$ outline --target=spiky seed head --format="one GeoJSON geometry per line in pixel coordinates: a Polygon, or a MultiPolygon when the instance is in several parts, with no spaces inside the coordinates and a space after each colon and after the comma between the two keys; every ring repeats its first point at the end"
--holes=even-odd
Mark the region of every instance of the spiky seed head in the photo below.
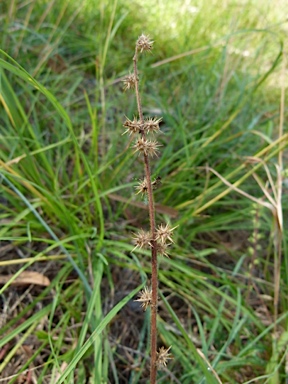
{"type": "Polygon", "coordinates": [[[154,41],[150,40],[150,39],[149,35],[146,35],[142,34],[138,39],[136,43],[136,49],[141,52],[141,53],[145,51],[150,52],[151,52],[154,41]]]}
{"type": "MultiPolygon", "coordinates": [[[[143,180],[139,180],[138,184],[135,186],[136,192],[137,190],[136,195],[142,193],[140,194],[145,195],[148,191],[148,182],[146,178],[146,176],[143,180]]],[[[162,184],[161,182],[161,178],[159,175],[158,177],[154,179],[151,183],[152,189],[154,190],[162,184]]]]}
{"type": "Polygon", "coordinates": [[[151,248],[151,235],[149,231],[144,231],[142,228],[138,233],[134,233],[133,242],[135,245],[135,246],[131,252],[138,248],[147,248],[149,245],[151,248]]]}
{"type": "Polygon", "coordinates": [[[151,305],[152,299],[152,292],[151,288],[145,287],[144,288],[139,294],[139,299],[134,300],[140,302],[141,302],[141,306],[145,312],[150,305],[151,305]]]}
{"type": "Polygon", "coordinates": [[[157,353],[157,357],[156,364],[159,369],[164,368],[167,366],[168,360],[169,360],[173,359],[172,355],[169,352],[171,348],[171,345],[167,350],[165,347],[161,347],[157,353]]]}
{"type": "Polygon", "coordinates": [[[178,227],[177,226],[173,228],[170,227],[169,224],[163,225],[165,224],[160,224],[156,230],[156,240],[160,242],[162,244],[166,244],[167,242],[174,243],[173,238],[172,240],[173,230],[178,227]]]}
{"type": "Polygon", "coordinates": [[[153,133],[157,133],[162,131],[160,131],[160,127],[159,125],[162,120],[162,118],[156,119],[158,118],[147,118],[149,119],[145,119],[144,124],[144,130],[148,133],[152,132],[153,133]]]}
{"type": "Polygon", "coordinates": [[[138,183],[139,184],[135,186],[136,192],[137,190],[136,195],[141,193],[142,194],[146,194],[148,190],[148,186],[146,176],[144,179],[139,181],[138,183]]]}
{"type": "Polygon", "coordinates": [[[157,246],[157,252],[159,255],[166,256],[168,259],[169,257],[167,253],[168,245],[166,244],[164,244],[160,242],[158,242],[156,246],[157,246]]]}
{"type": "Polygon", "coordinates": [[[140,134],[144,132],[148,133],[156,133],[161,132],[160,129],[159,125],[162,120],[162,118],[156,119],[158,118],[151,118],[145,119],[143,123],[135,117],[131,121],[130,119],[126,117],[126,119],[123,125],[123,126],[127,128],[125,132],[122,134],[129,133],[129,136],[130,135],[138,133],[140,134]]]}
{"type": "Polygon", "coordinates": [[[150,157],[157,156],[158,156],[158,149],[160,146],[157,141],[150,141],[143,137],[140,137],[135,143],[133,147],[135,149],[134,153],[138,152],[146,155],[147,156],[152,156],[150,157]]]}
{"type": "Polygon", "coordinates": [[[136,88],[135,87],[136,81],[138,80],[135,76],[134,74],[129,74],[122,80],[124,84],[123,87],[124,91],[128,90],[136,88]]]}
{"type": "Polygon", "coordinates": [[[131,121],[130,119],[126,117],[126,119],[123,125],[123,126],[127,128],[123,135],[127,133],[129,133],[129,135],[132,135],[137,133],[141,133],[143,130],[143,123],[135,117],[131,121]]]}

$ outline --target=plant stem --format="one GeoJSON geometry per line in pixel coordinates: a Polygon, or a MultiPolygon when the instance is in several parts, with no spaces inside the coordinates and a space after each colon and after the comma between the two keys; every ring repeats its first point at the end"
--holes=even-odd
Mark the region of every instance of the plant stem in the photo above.
{"type": "MultiPolygon", "coordinates": [[[[150,371],[150,384],[155,384],[157,376],[157,367],[156,363],[157,357],[157,324],[158,278],[157,246],[156,239],[155,211],[151,178],[151,174],[149,161],[149,157],[144,153],[144,158],[145,174],[147,182],[147,190],[149,210],[149,214],[151,238],[151,279],[152,283],[151,286],[152,290],[151,311],[151,323],[150,348],[151,352],[150,371]]],[[[139,89],[139,84],[137,66],[137,47],[133,59],[135,81],[135,91],[140,122],[144,124],[144,119],[139,89]]],[[[145,133],[143,129],[141,132],[142,137],[145,138],[145,133]]]]}

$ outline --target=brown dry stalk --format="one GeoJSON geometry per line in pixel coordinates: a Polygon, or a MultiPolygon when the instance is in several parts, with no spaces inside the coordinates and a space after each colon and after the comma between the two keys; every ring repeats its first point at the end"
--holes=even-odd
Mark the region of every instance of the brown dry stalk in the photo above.
{"type": "MultiPolygon", "coordinates": [[[[151,312],[151,334],[150,345],[151,351],[150,374],[150,383],[152,384],[156,383],[157,373],[157,367],[156,363],[157,359],[157,314],[158,282],[158,273],[157,250],[156,242],[155,219],[155,211],[153,194],[151,182],[151,174],[148,154],[143,153],[145,169],[145,175],[147,182],[147,191],[149,211],[151,243],[151,283],[152,289],[151,312]]],[[[137,103],[139,117],[141,124],[144,124],[144,120],[139,88],[139,80],[137,67],[138,53],[137,43],[136,45],[135,52],[133,59],[133,61],[135,84],[135,92],[137,103]]],[[[141,133],[142,138],[146,139],[144,129],[141,133]]]]}
{"type": "Polygon", "coordinates": [[[170,228],[168,224],[164,225],[162,224],[156,228],[155,215],[155,206],[153,194],[153,190],[157,184],[157,179],[152,182],[150,163],[150,157],[157,155],[159,145],[156,140],[147,140],[147,135],[160,132],[159,124],[162,119],[152,118],[144,119],[143,111],[139,89],[139,81],[137,65],[138,61],[138,54],[147,51],[151,51],[153,43],[148,36],[142,35],[137,39],[133,61],[133,74],[129,74],[124,80],[124,90],[135,89],[138,113],[138,117],[131,120],[127,118],[124,125],[129,136],[139,135],[133,147],[135,149],[134,153],[139,152],[143,157],[143,163],[145,171],[145,177],[136,188],[138,190],[137,194],[146,194],[148,199],[148,204],[150,227],[150,232],[141,229],[133,238],[135,245],[133,251],[139,248],[146,247],[150,247],[151,251],[151,288],[146,287],[140,294],[139,301],[144,311],[149,306],[151,310],[150,359],[150,384],[155,384],[157,380],[157,370],[165,367],[169,359],[171,359],[169,351],[171,347],[167,348],[163,347],[157,352],[157,318],[158,296],[158,262],[157,258],[158,254],[167,256],[167,247],[173,243],[172,234],[174,228],[170,228]]]}

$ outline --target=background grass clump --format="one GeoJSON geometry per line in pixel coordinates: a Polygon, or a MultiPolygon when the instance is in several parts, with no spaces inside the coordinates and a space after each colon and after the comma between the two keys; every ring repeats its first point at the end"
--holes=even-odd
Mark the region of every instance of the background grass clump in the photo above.
{"type": "Polygon", "coordinates": [[[40,383],[65,382],[146,383],[149,372],[148,351],[149,323],[132,299],[149,278],[149,253],[131,251],[130,234],[148,223],[145,200],[130,198],[143,169],[122,140],[124,113],[131,119],[136,108],[133,95],[123,94],[122,80],[131,66],[131,48],[142,31],[156,41],[153,55],[146,55],[140,63],[142,98],[145,116],[163,117],[160,140],[164,150],[153,166],[153,177],[161,176],[162,186],[155,191],[158,215],[178,226],[175,232],[175,245],[169,259],[164,259],[159,276],[162,294],[158,314],[159,338],[165,346],[173,345],[173,359],[158,378],[161,383],[246,383],[251,382],[284,383],[287,375],[287,308],[288,266],[287,243],[287,109],[284,96],[287,83],[287,5],[285,1],[177,1],[130,1],[19,1],[1,1],[0,8],[0,139],[1,194],[0,199],[0,288],[1,300],[0,377],[8,383],[23,380],[40,383]]]}

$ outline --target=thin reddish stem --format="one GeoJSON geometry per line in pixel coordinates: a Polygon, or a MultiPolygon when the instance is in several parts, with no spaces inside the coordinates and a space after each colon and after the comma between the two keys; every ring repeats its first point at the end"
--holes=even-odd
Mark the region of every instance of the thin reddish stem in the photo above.
{"type": "MultiPolygon", "coordinates": [[[[150,347],[151,351],[150,374],[150,384],[155,384],[157,379],[157,367],[156,363],[157,359],[157,317],[158,295],[158,273],[157,250],[156,234],[155,215],[155,210],[152,186],[151,181],[151,174],[149,161],[149,157],[144,152],[144,158],[145,174],[147,182],[147,190],[149,210],[150,227],[151,237],[151,278],[152,282],[151,286],[152,290],[151,311],[151,324],[150,347]]],[[[144,124],[144,119],[139,89],[139,85],[137,65],[137,47],[133,59],[135,82],[135,91],[140,122],[144,124]]],[[[142,129],[141,136],[145,139],[145,133],[142,129]]]]}

